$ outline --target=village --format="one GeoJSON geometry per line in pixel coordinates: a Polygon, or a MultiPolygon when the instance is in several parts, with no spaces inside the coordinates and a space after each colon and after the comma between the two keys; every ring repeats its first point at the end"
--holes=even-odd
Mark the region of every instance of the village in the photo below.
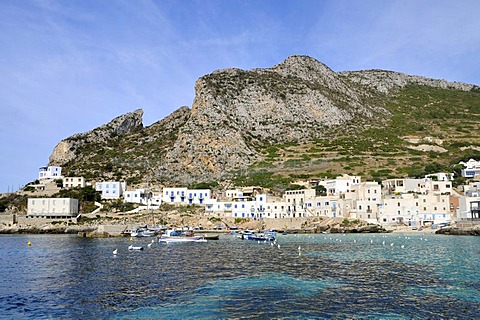
{"type": "MultiPolygon", "coordinates": [[[[480,194],[479,190],[480,162],[470,158],[469,162],[460,162],[463,166],[462,175],[469,183],[456,188],[452,186],[453,173],[441,173],[431,174],[419,179],[407,178],[389,179],[381,182],[363,181],[360,176],[340,175],[333,179],[315,179],[295,182],[296,190],[286,190],[280,197],[270,194],[260,187],[254,186],[229,189],[222,192],[213,192],[209,189],[189,189],[185,187],[166,187],[158,191],[148,188],[130,188],[125,182],[115,181],[88,182],[82,177],[62,177],[62,167],[50,166],[40,168],[37,183],[25,187],[32,195],[28,202],[26,214],[2,215],[1,223],[5,224],[32,225],[57,221],[76,222],[79,216],[101,212],[103,201],[121,201],[126,204],[135,204],[136,208],[122,214],[135,213],[157,209],[163,204],[178,206],[198,206],[202,216],[211,219],[235,221],[268,221],[270,225],[284,226],[286,221],[300,221],[315,218],[337,218],[363,221],[367,223],[384,227],[404,227],[413,230],[425,228],[442,228],[455,223],[480,221],[480,194]],[[79,212],[79,199],[47,197],[60,189],[84,188],[89,185],[100,195],[101,201],[96,203],[98,207],[92,212],[79,212]]],[[[226,227],[220,224],[214,228],[226,227]]]]}

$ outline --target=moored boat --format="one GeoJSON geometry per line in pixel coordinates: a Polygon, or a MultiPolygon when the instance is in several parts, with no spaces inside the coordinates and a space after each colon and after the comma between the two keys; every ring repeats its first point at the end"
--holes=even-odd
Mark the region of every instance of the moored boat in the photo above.
{"type": "Polygon", "coordinates": [[[159,242],[166,243],[178,243],[197,242],[207,242],[207,240],[202,237],[163,237],[159,239],[159,242]]]}

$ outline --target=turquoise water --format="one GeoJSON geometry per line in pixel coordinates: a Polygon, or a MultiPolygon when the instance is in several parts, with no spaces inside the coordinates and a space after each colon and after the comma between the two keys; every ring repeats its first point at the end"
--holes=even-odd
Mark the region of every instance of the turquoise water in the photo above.
{"type": "Polygon", "coordinates": [[[1,318],[12,319],[32,318],[39,319],[186,319],[420,319],[480,319],[480,237],[425,235],[420,233],[404,235],[393,234],[383,235],[278,235],[278,245],[239,240],[233,236],[222,235],[220,240],[204,243],[154,244],[148,249],[149,239],[134,240],[134,245],[144,245],[145,251],[132,252],[126,249],[131,243],[128,238],[89,239],[66,235],[0,236],[0,296],[1,318]],[[111,253],[115,249],[119,249],[116,257],[111,253]]]}

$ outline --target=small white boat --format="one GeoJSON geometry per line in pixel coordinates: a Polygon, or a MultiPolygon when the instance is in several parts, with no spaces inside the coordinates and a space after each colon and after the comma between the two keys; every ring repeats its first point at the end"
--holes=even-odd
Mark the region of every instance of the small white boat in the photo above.
{"type": "Polygon", "coordinates": [[[143,250],[145,249],[141,246],[136,246],[130,245],[128,248],[128,250],[143,250]]]}
{"type": "Polygon", "coordinates": [[[207,240],[201,237],[164,237],[166,238],[161,238],[160,237],[159,242],[168,243],[177,243],[196,242],[207,242],[207,240]]]}
{"type": "Polygon", "coordinates": [[[153,237],[157,235],[157,233],[155,230],[151,230],[145,227],[141,227],[143,228],[138,228],[134,231],[130,233],[132,237],[153,237]]]}

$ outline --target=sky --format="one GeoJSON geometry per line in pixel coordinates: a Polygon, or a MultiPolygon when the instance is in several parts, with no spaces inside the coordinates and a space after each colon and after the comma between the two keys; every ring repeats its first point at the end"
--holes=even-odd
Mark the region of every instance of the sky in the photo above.
{"type": "Polygon", "coordinates": [[[140,108],[144,110],[143,125],[149,125],[167,116],[181,106],[191,107],[194,97],[194,83],[200,77],[222,68],[252,69],[273,67],[291,55],[308,55],[322,62],[335,71],[349,71],[371,69],[383,69],[434,78],[480,85],[480,1],[474,0],[250,0],[132,0],[128,1],[90,0],[0,0],[0,193],[15,190],[36,179],[39,167],[47,165],[53,149],[58,142],[76,133],[89,131],[123,114],[140,108]]]}

